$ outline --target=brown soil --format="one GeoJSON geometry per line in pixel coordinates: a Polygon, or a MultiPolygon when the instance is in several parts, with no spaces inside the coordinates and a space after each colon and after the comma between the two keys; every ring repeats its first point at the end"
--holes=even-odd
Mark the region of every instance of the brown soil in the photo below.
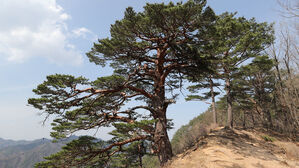
{"type": "Polygon", "coordinates": [[[271,134],[271,136],[267,135],[269,132],[264,133],[260,131],[252,130],[241,130],[235,129],[231,130],[229,129],[219,128],[214,130],[206,136],[201,138],[197,145],[182,154],[175,157],[165,168],[299,168],[299,143],[289,141],[289,140],[277,135],[271,134]],[[264,140],[266,136],[272,138],[273,142],[264,140]]]}

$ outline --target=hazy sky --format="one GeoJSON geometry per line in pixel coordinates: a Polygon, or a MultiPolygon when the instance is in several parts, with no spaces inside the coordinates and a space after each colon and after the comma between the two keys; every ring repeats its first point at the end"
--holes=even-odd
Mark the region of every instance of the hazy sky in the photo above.
{"type": "MultiPolygon", "coordinates": [[[[140,11],[146,2],[152,3],[157,2],[169,2],[169,1],[147,0],[61,0],[0,0],[0,85],[0,138],[11,139],[24,139],[29,140],[46,137],[49,138],[50,126],[50,122],[47,122],[45,126],[40,125],[43,117],[38,115],[38,111],[27,105],[27,99],[34,96],[32,90],[35,86],[43,81],[47,75],[58,73],[71,74],[77,76],[81,75],[91,79],[101,76],[112,74],[111,68],[103,68],[96,66],[88,61],[85,54],[92,47],[92,43],[98,39],[108,37],[110,25],[114,23],[116,19],[121,19],[124,11],[126,7],[131,6],[140,11]]],[[[209,0],[208,3],[218,14],[226,11],[233,12],[238,12],[238,16],[244,16],[247,18],[255,17],[259,22],[272,22],[277,21],[278,16],[276,0],[209,0]]],[[[207,104],[200,102],[185,102],[182,95],[176,104],[168,107],[168,117],[174,119],[175,128],[169,132],[171,137],[176,129],[183,125],[188,123],[188,121],[207,109],[207,104]]],[[[97,135],[102,138],[107,139],[106,130],[100,130],[97,135]]]]}

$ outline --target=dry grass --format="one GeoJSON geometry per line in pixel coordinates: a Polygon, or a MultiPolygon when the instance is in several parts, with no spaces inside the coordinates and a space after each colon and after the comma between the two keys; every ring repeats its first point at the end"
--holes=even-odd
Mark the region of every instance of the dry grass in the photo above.
{"type": "Polygon", "coordinates": [[[204,124],[197,123],[192,126],[191,126],[182,134],[180,139],[179,142],[178,142],[174,144],[174,148],[173,150],[175,154],[183,153],[185,151],[192,147],[197,143],[199,139],[209,134],[211,130],[215,129],[219,125],[215,124],[206,125],[204,124]]]}

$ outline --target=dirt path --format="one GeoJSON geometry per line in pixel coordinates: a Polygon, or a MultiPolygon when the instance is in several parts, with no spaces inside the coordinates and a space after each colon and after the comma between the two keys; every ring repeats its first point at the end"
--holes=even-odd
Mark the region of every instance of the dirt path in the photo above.
{"type": "Polygon", "coordinates": [[[262,136],[267,136],[259,132],[240,130],[232,130],[218,129],[209,134],[209,135],[198,142],[197,146],[176,157],[167,168],[299,168],[299,151],[299,146],[293,143],[283,141],[276,139],[272,142],[267,142],[262,136]]]}

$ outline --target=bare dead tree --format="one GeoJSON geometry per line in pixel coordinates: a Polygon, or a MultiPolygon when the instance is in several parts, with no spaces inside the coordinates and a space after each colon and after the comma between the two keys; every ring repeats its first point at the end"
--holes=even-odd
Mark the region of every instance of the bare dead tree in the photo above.
{"type": "Polygon", "coordinates": [[[278,3],[282,9],[281,11],[280,9],[280,11],[282,15],[283,16],[288,18],[299,17],[299,1],[297,0],[289,1],[291,0],[277,0],[278,3]]]}

